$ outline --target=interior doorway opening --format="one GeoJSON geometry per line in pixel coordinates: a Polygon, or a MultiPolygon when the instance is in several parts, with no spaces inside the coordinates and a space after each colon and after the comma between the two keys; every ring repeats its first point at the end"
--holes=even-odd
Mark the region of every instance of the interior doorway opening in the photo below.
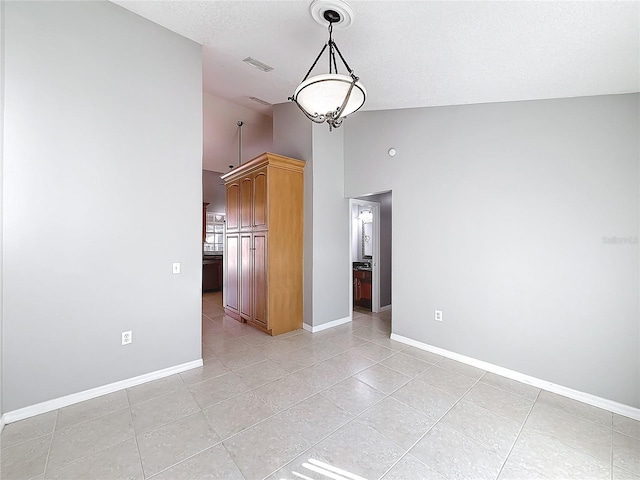
{"type": "Polygon", "coordinates": [[[359,197],[350,199],[349,217],[350,233],[350,263],[349,267],[351,280],[350,298],[352,309],[368,310],[374,313],[390,310],[392,306],[391,288],[392,252],[391,246],[392,216],[392,195],[389,191],[378,194],[359,197]]]}

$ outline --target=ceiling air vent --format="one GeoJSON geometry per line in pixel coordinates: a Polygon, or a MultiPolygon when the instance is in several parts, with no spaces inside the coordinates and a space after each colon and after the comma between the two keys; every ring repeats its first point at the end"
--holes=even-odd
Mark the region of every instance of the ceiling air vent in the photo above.
{"type": "Polygon", "coordinates": [[[256,97],[251,96],[249,99],[260,104],[267,106],[271,106],[272,104],[266,101],[256,97]]]}
{"type": "Polygon", "coordinates": [[[251,57],[247,57],[242,61],[256,68],[265,72],[268,72],[274,69],[270,66],[255,59],[251,57]]]}

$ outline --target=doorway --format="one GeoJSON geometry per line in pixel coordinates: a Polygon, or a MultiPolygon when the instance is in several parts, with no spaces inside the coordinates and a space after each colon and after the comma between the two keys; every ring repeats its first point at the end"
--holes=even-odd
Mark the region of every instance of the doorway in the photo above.
{"type": "Polygon", "coordinates": [[[351,198],[349,202],[350,260],[349,264],[351,283],[350,293],[351,311],[355,308],[369,310],[373,313],[383,312],[391,309],[391,232],[392,225],[391,206],[391,191],[355,198],[351,198]]]}

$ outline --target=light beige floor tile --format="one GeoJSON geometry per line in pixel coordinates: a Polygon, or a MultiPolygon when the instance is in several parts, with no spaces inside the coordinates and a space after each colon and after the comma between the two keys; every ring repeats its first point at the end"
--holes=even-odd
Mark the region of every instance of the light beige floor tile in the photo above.
{"type": "Polygon", "coordinates": [[[120,410],[129,406],[125,390],[122,390],[88,400],[59,409],[56,425],[56,430],[58,430],[110,413],[120,410]]]}
{"type": "Polygon", "coordinates": [[[354,375],[354,378],[363,382],[381,392],[388,395],[410,381],[411,377],[405,375],[379,364],[376,364],[354,375]]]}
{"type": "Polygon", "coordinates": [[[427,383],[417,379],[416,378],[392,394],[392,397],[430,417],[437,420],[449,410],[457,401],[456,397],[438,389],[427,383]]]}
{"type": "Polygon", "coordinates": [[[302,349],[307,347],[316,341],[311,333],[305,332],[304,333],[287,338],[283,339],[283,342],[288,345],[293,347],[294,350],[302,349]]]}
{"type": "Polygon", "coordinates": [[[483,370],[448,358],[444,358],[436,364],[439,367],[445,369],[476,380],[480,379],[480,378],[487,372],[483,370]]]}
{"type": "Polygon", "coordinates": [[[251,388],[256,388],[286,376],[289,373],[277,363],[270,360],[265,360],[265,361],[234,371],[251,388]]]}
{"type": "Polygon", "coordinates": [[[52,435],[48,434],[19,444],[14,446],[3,448],[0,452],[0,457],[2,461],[2,468],[0,468],[0,479],[5,480],[27,480],[44,473],[52,435]]]}
{"type": "Polygon", "coordinates": [[[534,400],[519,396],[497,388],[484,383],[479,382],[473,386],[469,392],[464,396],[464,400],[470,401],[497,414],[509,419],[519,424],[524,422],[533,405],[534,400]]]}
{"type": "Polygon", "coordinates": [[[530,429],[538,433],[555,438],[569,446],[606,461],[610,461],[611,455],[612,433],[611,429],[551,407],[547,404],[536,402],[525,424],[526,428],[530,429]]]}
{"type": "Polygon", "coordinates": [[[219,357],[220,360],[228,369],[235,370],[253,365],[266,360],[266,357],[258,350],[258,346],[245,351],[224,355],[219,357]]]}
{"type": "Polygon", "coordinates": [[[297,432],[286,423],[272,419],[268,419],[224,441],[224,446],[246,479],[261,479],[274,472],[309,448],[308,444],[297,432]]]}
{"type": "Polygon", "coordinates": [[[547,405],[561,411],[583,418],[592,422],[597,423],[607,428],[612,428],[612,413],[602,409],[550,392],[542,390],[538,396],[537,405],[547,405]]]}
{"type": "Polygon", "coordinates": [[[417,379],[433,385],[439,389],[459,398],[467,392],[476,382],[476,380],[449,370],[443,369],[436,365],[428,369],[417,377],[417,379]]]}
{"type": "Polygon", "coordinates": [[[613,414],[613,430],[631,437],[638,439],[640,439],[640,421],[636,420],[616,414],[613,414]]]}
{"type": "Polygon", "coordinates": [[[329,465],[339,468],[368,479],[376,479],[381,477],[402,455],[405,451],[373,429],[361,423],[351,422],[328,437],[313,448],[314,452],[329,465]]]}
{"type": "Polygon", "coordinates": [[[402,448],[407,450],[430,428],[434,425],[434,421],[430,418],[424,415],[389,396],[378,403],[358,417],[357,421],[363,423],[372,428],[402,448]]]}
{"type": "Polygon", "coordinates": [[[382,480],[444,480],[445,478],[437,472],[424,464],[410,454],[409,454],[404,457],[384,476],[382,480]]]}
{"type": "Polygon", "coordinates": [[[235,353],[248,350],[252,347],[240,338],[229,336],[221,337],[216,335],[211,338],[203,339],[203,343],[211,348],[212,351],[218,356],[235,353]]]}
{"type": "Polygon", "coordinates": [[[393,350],[397,352],[402,351],[408,347],[407,345],[397,341],[389,339],[389,335],[385,337],[376,337],[372,338],[371,342],[389,349],[393,350]]]}
{"type": "Polygon", "coordinates": [[[179,374],[170,376],[129,388],[126,391],[130,404],[133,405],[177,390],[186,387],[179,374]]]}
{"type": "Polygon", "coordinates": [[[252,346],[258,346],[263,345],[274,342],[277,338],[262,332],[258,331],[242,337],[243,341],[252,346]]]}
{"type": "Polygon", "coordinates": [[[628,471],[614,465],[613,469],[613,473],[612,480],[640,480],[640,475],[636,475],[628,471]]]}
{"type": "Polygon", "coordinates": [[[446,477],[454,479],[491,479],[497,476],[504,461],[504,457],[482,446],[456,431],[438,423],[434,428],[427,433],[410,452],[414,456],[446,477]]]}
{"type": "Polygon", "coordinates": [[[6,425],[2,431],[1,436],[0,444],[2,448],[9,447],[53,432],[56,420],[57,411],[53,411],[6,425]]]}
{"type": "Polygon", "coordinates": [[[198,404],[203,409],[245,392],[250,389],[242,380],[239,376],[234,373],[229,373],[224,375],[212,378],[203,382],[191,385],[188,387],[195,400],[198,404]]]}
{"type": "Polygon", "coordinates": [[[533,432],[525,427],[521,433],[500,475],[499,480],[519,480],[524,478],[575,479],[609,479],[611,474],[610,469],[610,462],[601,460],[574,449],[552,438],[533,432]]]}
{"type": "Polygon", "coordinates": [[[375,363],[374,361],[364,357],[355,352],[354,348],[322,362],[317,365],[324,365],[337,371],[341,371],[345,373],[345,376],[350,376],[369,367],[375,363]]]}
{"type": "Polygon", "coordinates": [[[351,347],[343,345],[343,342],[338,343],[338,339],[343,337],[341,336],[336,338],[312,344],[306,349],[315,361],[317,363],[343,353],[351,347]]]}
{"type": "Polygon", "coordinates": [[[354,415],[358,415],[385,397],[382,393],[366,384],[352,377],[345,380],[321,392],[321,395],[348,412],[354,415]]]}
{"type": "Polygon", "coordinates": [[[253,390],[259,397],[267,403],[274,412],[279,412],[309,397],[315,393],[314,389],[305,382],[301,377],[296,374],[292,374],[265,385],[253,390]]]}
{"type": "Polygon", "coordinates": [[[480,444],[492,450],[506,458],[517,437],[521,425],[491,412],[468,401],[462,400],[453,407],[444,417],[440,423],[447,426],[468,437],[480,444]]]}
{"type": "Polygon", "coordinates": [[[182,418],[171,423],[137,437],[138,446],[145,476],[148,477],[213,446],[219,442],[219,438],[213,430],[202,412],[198,412],[190,416],[182,418]]]}
{"type": "Polygon", "coordinates": [[[308,349],[304,348],[305,349],[287,350],[278,350],[270,351],[268,354],[269,359],[278,364],[280,368],[289,372],[294,372],[315,364],[317,361],[310,353],[308,349]]]}
{"type": "Polygon", "coordinates": [[[137,435],[154,429],[178,419],[192,414],[200,410],[200,408],[187,389],[181,389],[176,391],[132,406],[131,411],[133,421],[134,429],[137,435]]]}
{"type": "Polygon", "coordinates": [[[393,355],[396,353],[392,350],[376,344],[374,343],[367,343],[357,347],[353,349],[354,352],[364,357],[376,362],[380,362],[385,359],[393,355]]]}
{"type": "Polygon", "coordinates": [[[245,480],[238,468],[224,447],[220,444],[213,447],[199,454],[172,467],[153,477],[153,480],[176,480],[180,479],[197,480],[245,480]]]}
{"type": "Polygon", "coordinates": [[[144,478],[135,440],[131,439],[69,464],[57,469],[47,469],[46,480],[107,480],[120,479],[135,480],[144,478]]]}
{"type": "Polygon", "coordinates": [[[402,350],[402,353],[406,354],[425,362],[432,364],[436,364],[444,358],[441,356],[412,346],[408,346],[402,350]]]}
{"type": "Polygon", "coordinates": [[[306,368],[292,374],[292,376],[302,379],[309,385],[314,393],[316,393],[329,387],[341,381],[350,376],[350,374],[348,373],[335,363],[325,363],[333,359],[330,359],[306,368]]]}
{"type": "Polygon", "coordinates": [[[411,377],[415,377],[432,366],[432,364],[427,363],[409,355],[407,355],[401,352],[399,352],[382,361],[381,364],[387,367],[411,377]]]}
{"type": "Polygon", "coordinates": [[[48,463],[48,468],[59,468],[66,464],[109,447],[116,445],[134,437],[134,432],[129,408],[121,410],[54,432],[48,463]]]}
{"type": "Polygon", "coordinates": [[[231,371],[216,357],[205,361],[203,366],[195,368],[179,374],[185,384],[189,385],[197,383],[229,373],[231,371]]]}
{"type": "Polygon", "coordinates": [[[203,411],[210,424],[219,437],[223,440],[273,415],[274,411],[261,399],[254,392],[247,392],[237,396],[208,408],[203,411]]]}
{"type": "Polygon", "coordinates": [[[275,418],[280,419],[296,431],[300,436],[306,440],[309,445],[313,445],[354,418],[350,413],[339,407],[323,396],[317,394],[297,404],[282,412],[275,418]]]}
{"type": "Polygon", "coordinates": [[[332,338],[330,341],[338,347],[343,349],[343,351],[356,347],[365,343],[367,343],[367,340],[350,334],[346,335],[343,335],[332,338]]]}
{"type": "Polygon", "coordinates": [[[489,372],[487,372],[479,381],[483,383],[522,397],[535,401],[541,389],[489,372]]]}
{"type": "Polygon", "coordinates": [[[613,433],[613,464],[637,475],[640,475],[640,440],[615,432],[613,433]]]}

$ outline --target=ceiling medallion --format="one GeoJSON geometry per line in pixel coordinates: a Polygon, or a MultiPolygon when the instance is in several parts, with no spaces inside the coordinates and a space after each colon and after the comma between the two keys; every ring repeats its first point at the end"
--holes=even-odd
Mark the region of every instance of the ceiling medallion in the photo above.
{"type": "Polygon", "coordinates": [[[293,101],[310,120],[316,123],[328,123],[330,130],[340,127],[344,119],[362,107],[366,99],[366,90],[346,61],[332,38],[333,26],[344,28],[348,27],[353,21],[353,10],[346,4],[338,0],[315,0],[310,7],[310,12],[317,22],[328,26],[329,36],[328,42],[324,45],[301,83],[295,90],[293,96],[288,99],[293,101]],[[329,73],[309,77],[319,60],[327,49],[329,58],[329,73]],[[349,75],[338,73],[336,58],[337,53],[349,75]]]}

